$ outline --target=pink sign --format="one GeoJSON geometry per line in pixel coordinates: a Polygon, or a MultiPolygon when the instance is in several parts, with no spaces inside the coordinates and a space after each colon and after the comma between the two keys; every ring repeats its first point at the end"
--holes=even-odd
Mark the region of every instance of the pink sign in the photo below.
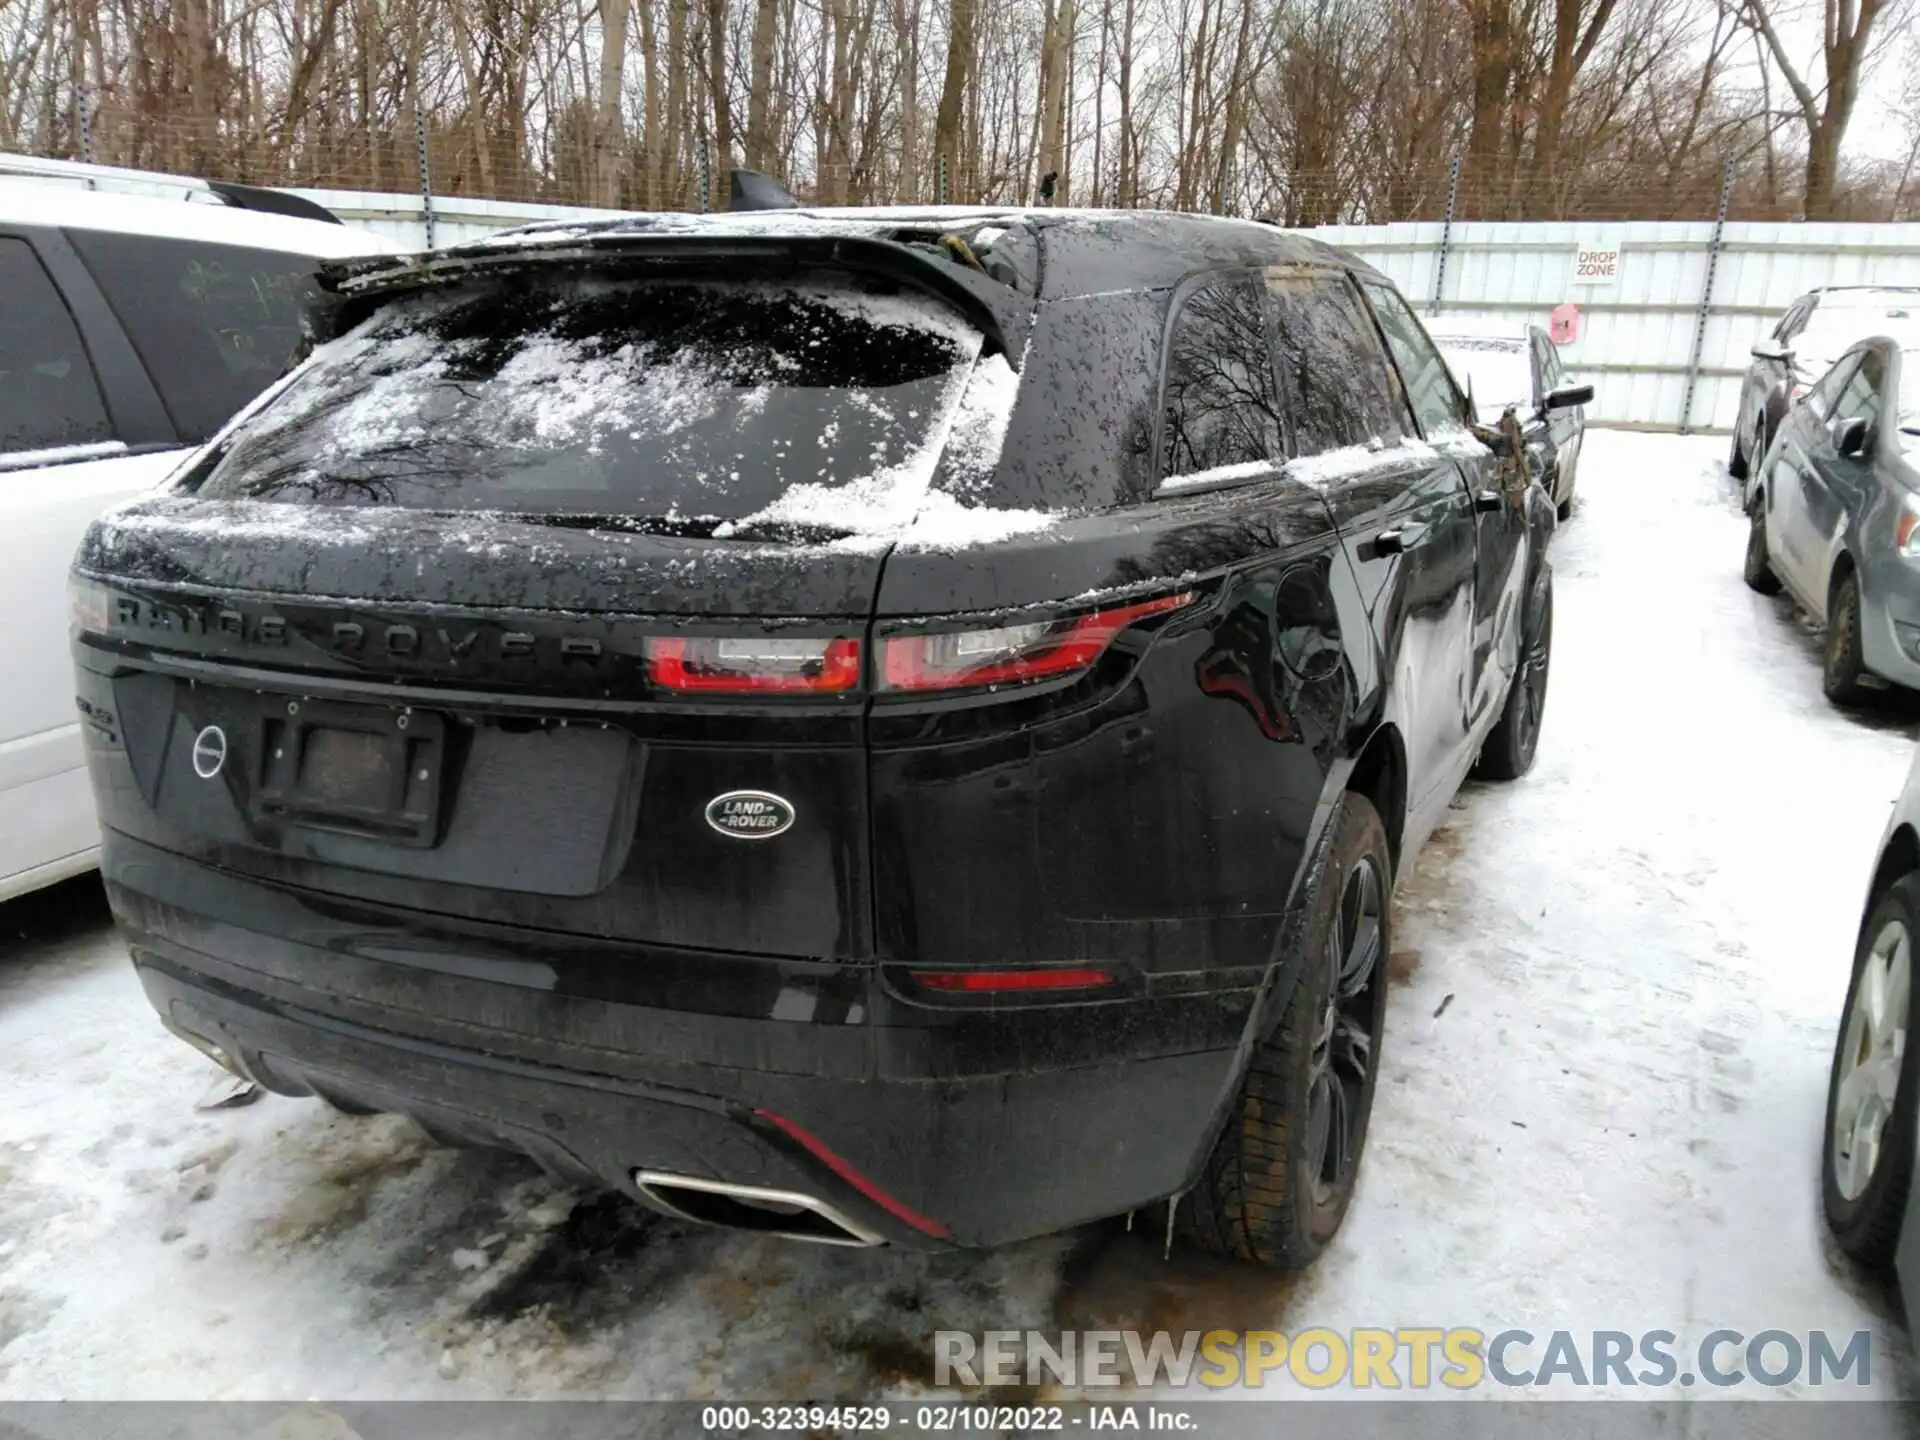
{"type": "Polygon", "coordinates": [[[1555,346],[1563,346],[1574,342],[1579,338],[1581,313],[1577,305],[1569,302],[1555,307],[1549,316],[1549,335],[1555,346]]]}

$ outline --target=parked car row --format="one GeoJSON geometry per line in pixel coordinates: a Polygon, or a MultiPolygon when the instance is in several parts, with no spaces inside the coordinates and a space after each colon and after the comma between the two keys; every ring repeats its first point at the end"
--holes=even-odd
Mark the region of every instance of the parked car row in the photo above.
{"type": "MultiPolygon", "coordinates": [[[[1817,290],[1799,299],[1753,352],[1731,447],[1729,471],[1742,482],[1749,527],[1743,574],[1749,587],[1767,596],[1786,590],[1824,629],[1821,684],[1831,701],[1852,706],[1888,683],[1920,688],[1920,319],[1920,290],[1863,288],[1817,290]]],[[[1914,1185],[1915,1153],[1920,1147],[1920,1049],[1909,1041],[1920,1017],[1914,983],[1915,942],[1920,935],[1920,751],[1885,829],[1868,886],[1832,1060],[1822,1142],[1821,1191],[1825,1219],[1838,1247],[1861,1264],[1893,1273],[1910,1308],[1920,1293],[1920,1188],[1914,1185]]]]}
{"type": "MultiPolygon", "coordinates": [[[[1911,313],[1878,290],[1872,306],[1850,293],[1845,307],[1823,306],[1813,313],[1859,326],[1836,359],[1793,397],[1770,426],[1768,447],[1746,468],[1743,499],[1750,523],[1743,570],[1747,585],[1763,595],[1786,590],[1823,629],[1822,686],[1834,703],[1855,706],[1889,683],[1920,689],[1920,477],[1920,306],[1911,313]]],[[[1755,371],[1775,362],[1757,358],[1755,371]]],[[[1750,374],[1747,392],[1761,383],[1750,374]]]]}
{"type": "Polygon", "coordinates": [[[1920,287],[1838,286],[1814,289],[1796,300],[1751,352],[1752,362],[1743,380],[1732,436],[1728,468],[1736,479],[1747,479],[1757,462],[1766,455],[1788,411],[1855,342],[1883,332],[1890,321],[1897,325],[1920,306],[1920,287]]]}
{"type": "Polygon", "coordinates": [[[99,843],[66,642],[66,573],[87,525],[107,506],[150,489],[283,371],[300,343],[320,261],[393,249],[379,237],[320,218],[317,206],[272,192],[0,155],[0,504],[0,607],[9,631],[0,653],[0,901],[95,866],[99,843]]]}

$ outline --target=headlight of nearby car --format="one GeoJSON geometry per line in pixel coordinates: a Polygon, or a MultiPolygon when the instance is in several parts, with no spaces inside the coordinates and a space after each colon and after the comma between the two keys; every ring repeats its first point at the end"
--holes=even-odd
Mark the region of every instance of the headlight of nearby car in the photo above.
{"type": "Polygon", "coordinates": [[[1910,493],[1903,497],[1896,521],[1895,542],[1898,553],[1905,558],[1920,559],[1920,498],[1910,493]]]}

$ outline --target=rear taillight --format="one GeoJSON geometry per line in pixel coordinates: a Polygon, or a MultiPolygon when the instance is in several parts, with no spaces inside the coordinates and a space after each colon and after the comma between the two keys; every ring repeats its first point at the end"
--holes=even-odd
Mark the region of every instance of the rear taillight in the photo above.
{"type": "Polygon", "coordinates": [[[859,641],[851,638],[674,638],[653,638],[643,642],[649,678],[656,686],[678,693],[836,693],[856,690],[860,684],[861,658],[859,641]]]}
{"type": "Polygon", "coordinates": [[[1112,985],[1114,977],[1110,971],[1092,968],[1044,968],[1011,970],[912,971],[914,979],[929,990],[970,994],[1017,993],[1094,989],[1112,985]]]}
{"type": "Polygon", "coordinates": [[[105,634],[111,626],[112,596],[106,588],[90,580],[75,577],[69,582],[70,618],[75,632],[86,634],[105,634]]]}
{"type": "Polygon", "coordinates": [[[884,689],[916,691],[982,687],[1031,681],[1068,675],[1089,668],[1125,628],[1145,618],[1187,606],[1197,598],[1196,592],[1186,592],[1061,620],[948,633],[888,637],[881,645],[881,684],[884,689]]]}

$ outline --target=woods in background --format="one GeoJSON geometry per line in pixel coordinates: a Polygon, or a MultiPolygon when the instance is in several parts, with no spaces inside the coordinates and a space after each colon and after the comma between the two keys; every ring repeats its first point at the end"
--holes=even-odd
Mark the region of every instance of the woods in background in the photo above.
{"type": "Polygon", "coordinates": [[[266,183],[402,191],[418,188],[421,137],[436,193],[638,208],[690,209],[723,194],[732,165],[764,170],[821,204],[949,200],[1034,203],[1051,173],[1054,204],[1176,207],[1274,218],[1290,225],[1439,217],[1459,157],[1458,213],[1467,218],[1679,218],[1712,215],[1731,159],[1734,215],[1881,220],[1920,217],[1920,95],[1910,96],[1905,160],[1846,163],[1842,142],[1863,81],[1877,63],[1914,66],[1901,0],[1806,0],[1811,10],[1782,14],[1786,0],[664,0],[0,0],[0,148],[266,183]],[[1823,44],[1809,57],[1782,33],[1824,19],[1823,44]]]}

